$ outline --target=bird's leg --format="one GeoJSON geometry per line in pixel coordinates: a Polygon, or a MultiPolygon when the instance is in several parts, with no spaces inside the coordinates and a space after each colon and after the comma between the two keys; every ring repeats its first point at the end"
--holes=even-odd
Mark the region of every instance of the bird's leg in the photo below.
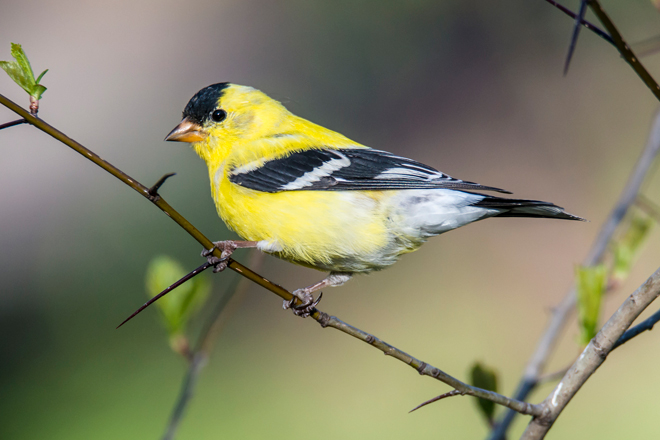
{"type": "Polygon", "coordinates": [[[257,242],[253,241],[241,241],[228,240],[224,241],[213,242],[214,246],[210,250],[204,249],[201,254],[201,255],[206,258],[210,264],[214,266],[213,272],[216,273],[224,270],[227,266],[227,261],[234,251],[239,248],[254,248],[257,246],[257,242]],[[218,248],[223,255],[219,258],[214,256],[213,251],[218,248]]]}
{"type": "Polygon", "coordinates": [[[314,300],[312,293],[326,287],[333,287],[341,285],[348,281],[353,274],[340,272],[332,272],[330,275],[321,281],[310,286],[293,291],[294,298],[290,300],[284,300],[283,307],[285,310],[290,308],[295,315],[305,318],[309,316],[321,299],[322,292],[316,300],[314,300]],[[303,303],[294,307],[295,300],[297,298],[303,303]]]}

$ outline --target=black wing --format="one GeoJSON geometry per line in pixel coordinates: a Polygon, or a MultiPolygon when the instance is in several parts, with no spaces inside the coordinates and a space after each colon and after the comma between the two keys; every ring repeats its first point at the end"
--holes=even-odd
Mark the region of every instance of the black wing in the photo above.
{"type": "Polygon", "coordinates": [[[503,190],[453,178],[431,167],[407,158],[397,156],[387,152],[364,148],[334,150],[308,150],[294,153],[285,157],[269,161],[255,168],[248,165],[230,170],[229,175],[230,182],[255,190],[272,193],[284,191],[303,190],[387,190],[444,188],[448,189],[494,191],[505,193],[511,193],[503,190]]]}

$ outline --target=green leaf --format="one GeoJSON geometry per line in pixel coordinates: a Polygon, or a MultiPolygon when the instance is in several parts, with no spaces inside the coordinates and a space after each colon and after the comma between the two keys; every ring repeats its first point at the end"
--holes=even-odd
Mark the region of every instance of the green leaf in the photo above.
{"type": "Polygon", "coordinates": [[[37,84],[40,83],[40,82],[43,77],[48,71],[50,69],[47,69],[45,70],[37,77],[36,82],[37,84]]]}
{"type": "Polygon", "coordinates": [[[44,86],[39,84],[40,80],[44,76],[48,69],[41,73],[37,80],[35,80],[33,71],[27,57],[20,44],[11,43],[11,54],[15,61],[0,61],[0,66],[10,77],[10,78],[26,91],[31,96],[38,100],[46,90],[44,86]]]}
{"type": "Polygon", "coordinates": [[[11,55],[16,61],[20,67],[25,73],[32,81],[32,83],[37,83],[34,80],[34,75],[29,61],[27,57],[20,44],[11,43],[11,55]]]}
{"type": "MultiPolygon", "coordinates": [[[[158,300],[156,304],[160,312],[164,324],[172,341],[185,333],[189,320],[203,305],[210,290],[210,283],[203,275],[199,275],[158,300]]],[[[167,256],[158,256],[151,261],[148,267],[146,275],[146,282],[147,294],[151,297],[156,295],[182,277],[187,273],[177,261],[167,256]]]]}
{"type": "Polygon", "coordinates": [[[24,71],[17,62],[13,61],[0,61],[0,66],[10,77],[16,83],[29,93],[31,89],[32,85],[30,78],[26,75],[24,71]]]}
{"type": "Polygon", "coordinates": [[[589,267],[579,266],[576,269],[577,287],[576,287],[578,307],[578,319],[581,333],[580,338],[580,343],[585,346],[596,335],[598,327],[598,320],[600,312],[601,300],[607,284],[608,275],[606,266],[604,264],[589,267]]]}
{"type": "MultiPolygon", "coordinates": [[[[470,371],[471,383],[473,386],[495,392],[497,392],[498,386],[497,374],[494,369],[488,367],[479,362],[475,362],[470,371]]],[[[489,423],[492,424],[495,411],[495,403],[489,400],[477,398],[477,404],[480,411],[489,423]]]]}
{"type": "Polygon", "coordinates": [[[628,227],[614,246],[613,252],[614,258],[612,277],[616,282],[623,282],[627,277],[645,241],[648,237],[654,222],[652,218],[638,214],[635,214],[628,223],[628,227]]]}

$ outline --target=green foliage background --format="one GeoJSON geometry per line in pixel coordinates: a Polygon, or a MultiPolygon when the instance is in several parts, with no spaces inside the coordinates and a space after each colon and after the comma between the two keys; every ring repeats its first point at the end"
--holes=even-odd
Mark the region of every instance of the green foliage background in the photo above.
{"type": "MultiPolygon", "coordinates": [[[[226,80],[255,86],[282,100],[294,112],[374,147],[417,158],[454,176],[512,190],[516,197],[550,200],[587,219],[592,223],[507,219],[478,223],[435,239],[393,267],[326,292],[321,308],[465,380],[474,361],[481,360],[499,372],[498,389],[510,395],[553,306],[572,284],[575,265],[581,261],[643,145],[657,102],[610,45],[584,31],[567,79],[560,75],[573,22],[541,0],[512,2],[418,1],[411,2],[221,1],[91,3],[72,0],[54,3],[10,0],[2,4],[0,59],[9,60],[9,41],[21,42],[36,69],[50,68],[39,115],[147,185],[171,170],[178,173],[161,190],[165,198],[211,238],[232,238],[214,213],[205,166],[186,146],[161,141],[176,123],[187,100],[201,87],[226,80]]],[[[199,247],[154,207],[62,145],[25,125],[0,132],[0,438],[22,439],[159,438],[179,388],[185,365],[170,349],[154,308],[115,332],[114,327],[144,301],[144,274],[154,255],[170,254],[190,269],[200,264],[199,247]]],[[[454,397],[408,415],[407,411],[423,401],[449,390],[358,342],[282,311],[280,299],[254,286],[221,335],[181,429],[180,438],[304,439],[312,429],[317,438],[482,438],[487,429],[470,398],[454,397]]],[[[657,334],[651,332],[617,350],[562,415],[548,438],[637,438],[658,432],[657,334]]],[[[660,16],[647,0],[602,2],[630,43],[657,35],[660,16]]],[[[628,279],[619,291],[603,301],[606,315],[658,266],[660,252],[655,228],[628,279]]],[[[323,275],[269,258],[263,274],[290,289],[309,284],[323,275]]],[[[578,354],[574,323],[550,369],[562,368],[578,354]]],[[[28,107],[26,94],[2,74],[0,91],[28,107]]],[[[211,295],[219,295],[233,274],[214,275],[211,295]]],[[[660,77],[660,55],[643,59],[650,71],[660,77]]],[[[657,176],[646,195],[660,201],[657,176]]],[[[14,119],[9,111],[0,108],[0,121],[14,119]]],[[[539,400],[551,389],[545,385],[532,398],[539,400]]],[[[526,425],[520,417],[512,438],[526,425]]]]}

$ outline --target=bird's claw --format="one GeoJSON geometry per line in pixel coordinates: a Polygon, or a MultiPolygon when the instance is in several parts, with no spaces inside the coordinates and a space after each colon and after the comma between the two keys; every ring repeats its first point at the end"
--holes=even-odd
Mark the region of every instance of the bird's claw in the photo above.
{"type": "Polygon", "coordinates": [[[304,289],[299,289],[293,292],[294,297],[290,300],[284,300],[283,305],[283,309],[291,309],[294,314],[303,318],[309,317],[321,300],[322,296],[322,291],[315,301],[312,294],[304,289]],[[302,303],[296,307],[295,302],[298,298],[302,303]]]}
{"type": "Polygon", "coordinates": [[[204,249],[201,254],[201,256],[206,258],[210,265],[214,266],[213,270],[214,274],[220,272],[226,269],[229,258],[237,248],[237,244],[232,241],[219,241],[213,243],[214,246],[210,249],[204,249]],[[215,249],[221,250],[221,257],[217,257],[213,255],[215,249]]]}

